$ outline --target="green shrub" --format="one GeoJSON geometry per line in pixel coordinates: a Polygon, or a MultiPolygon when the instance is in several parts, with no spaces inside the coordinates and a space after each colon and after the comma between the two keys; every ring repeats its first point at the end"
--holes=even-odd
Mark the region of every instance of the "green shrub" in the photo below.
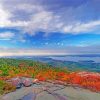
{"type": "Polygon", "coordinates": [[[8,93],[13,91],[17,88],[11,84],[4,81],[1,81],[0,79],[0,93],[1,95],[7,93],[8,93]]]}

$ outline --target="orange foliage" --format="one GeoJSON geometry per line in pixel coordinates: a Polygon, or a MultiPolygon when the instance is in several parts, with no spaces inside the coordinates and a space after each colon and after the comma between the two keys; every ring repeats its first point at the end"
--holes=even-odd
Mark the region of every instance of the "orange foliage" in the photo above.
{"type": "MultiPolygon", "coordinates": [[[[10,69],[9,74],[8,76],[2,76],[1,75],[0,80],[5,80],[15,77],[19,76],[20,77],[32,77],[32,75],[36,75],[34,77],[38,79],[40,81],[52,80],[56,80],[61,81],[67,84],[73,84],[89,89],[93,91],[100,91],[100,75],[99,73],[85,72],[74,72],[70,73],[60,72],[62,71],[58,72],[52,69],[47,69],[44,71],[39,70],[38,73],[35,68],[31,67],[27,67],[27,69],[22,69],[23,64],[22,66],[21,64],[21,69],[19,66],[18,73],[14,73],[16,72],[13,70],[11,70],[10,69]]],[[[0,69],[0,74],[2,74],[2,72],[0,69]]]]}

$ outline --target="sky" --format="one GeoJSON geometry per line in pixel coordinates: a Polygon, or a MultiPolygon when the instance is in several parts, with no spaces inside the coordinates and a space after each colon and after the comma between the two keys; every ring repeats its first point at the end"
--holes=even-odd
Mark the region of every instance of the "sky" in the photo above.
{"type": "Polygon", "coordinates": [[[26,55],[24,56],[33,55],[63,55],[84,54],[100,54],[100,0],[0,0],[0,56],[19,56],[26,55]]]}

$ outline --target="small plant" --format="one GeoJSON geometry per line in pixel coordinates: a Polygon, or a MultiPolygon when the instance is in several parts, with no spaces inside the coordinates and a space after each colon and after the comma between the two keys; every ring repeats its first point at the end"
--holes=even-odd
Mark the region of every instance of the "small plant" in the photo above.
{"type": "Polygon", "coordinates": [[[13,84],[7,83],[5,81],[1,81],[0,79],[0,94],[3,94],[14,91],[16,89],[15,86],[11,85],[13,84]]]}

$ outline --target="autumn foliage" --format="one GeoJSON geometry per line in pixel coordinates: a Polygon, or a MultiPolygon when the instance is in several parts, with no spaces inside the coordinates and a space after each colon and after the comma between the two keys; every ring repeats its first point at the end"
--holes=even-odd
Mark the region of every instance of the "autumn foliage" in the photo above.
{"type": "MultiPolygon", "coordinates": [[[[63,82],[65,84],[70,85],[77,86],[88,89],[92,91],[100,92],[100,75],[99,73],[87,72],[79,71],[81,72],[77,71],[79,72],[70,72],[66,69],[65,71],[65,69],[63,70],[58,68],[57,70],[57,68],[49,67],[47,66],[46,68],[45,64],[37,66],[39,65],[35,64],[34,66],[26,66],[22,64],[21,64],[17,67],[6,67],[8,66],[4,67],[1,67],[0,70],[0,79],[1,81],[5,81],[15,77],[29,77],[34,79],[38,79],[40,81],[49,81],[47,80],[57,81],[59,84],[59,82],[63,82]]],[[[4,88],[7,89],[11,88],[10,86],[9,88],[7,87],[4,88]]]]}

